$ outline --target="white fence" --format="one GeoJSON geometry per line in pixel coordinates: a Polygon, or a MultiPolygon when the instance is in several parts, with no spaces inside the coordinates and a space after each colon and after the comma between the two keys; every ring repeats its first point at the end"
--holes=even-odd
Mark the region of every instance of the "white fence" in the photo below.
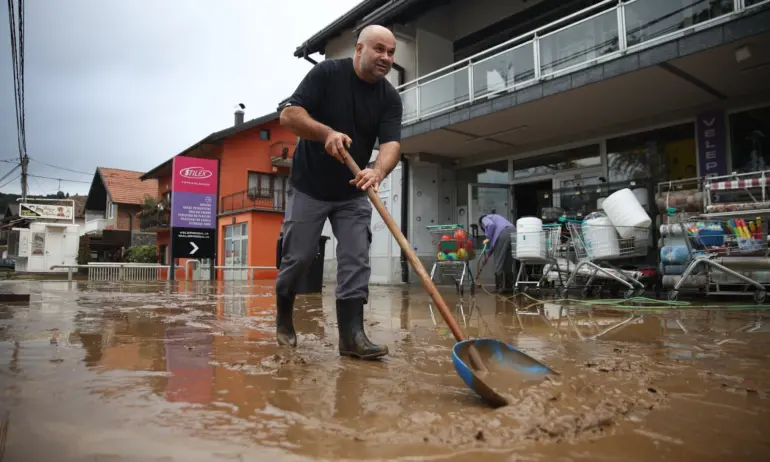
{"type": "Polygon", "coordinates": [[[170,266],[166,265],[150,264],[124,263],[103,263],[90,263],[87,265],[53,265],[50,270],[61,269],[68,269],[68,280],[72,281],[75,270],[83,268],[88,269],[88,281],[138,282],[167,280],[170,266]],[[165,277],[163,270],[165,270],[165,277]]]}
{"type": "MultiPolygon", "coordinates": [[[[69,282],[73,280],[74,273],[79,269],[87,269],[88,281],[133,282],[143,282],[168,280],[170,265],[127,263],[115,263],[99,262],[86,265],[57,265],[51,266],[51,270],[60,269],[67,269],[69,282]]],[[[210,265],[201,266],[199,260],[188,260],[184,266],[185,274],[184,280],[188,280],[191,273],[194,280],[209,280],[210,265]],[[196,269],[191,268],[191,264],[196,264],[196,269]]],[[[213,269],[227,271],[241,271],[245,280],[252,280],[254,271],[276,270],[274,267],[248,266],[215,266],[213,269]]]]}
{"type": "Polygon", "coordinates": [[[99,263],[97,264],[88,264],[88,280],[93,281],[123,281],[127,282],[156,281],[163,280],[163,269],[169,270],[169,266],[153,264],[119,263],[99,263]]]}

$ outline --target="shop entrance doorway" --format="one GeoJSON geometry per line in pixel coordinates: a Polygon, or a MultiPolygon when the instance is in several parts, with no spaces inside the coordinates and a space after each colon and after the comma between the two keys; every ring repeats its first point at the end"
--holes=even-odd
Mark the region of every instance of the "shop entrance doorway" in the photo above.
{"type": "Polygon", "coordinates": [[[522,217],[536,217],[541,218],[548,209],[552,207],[552,200],[553,180],[549,179],[540,181],[525,183],[521,183],[513,186],[513,200],[514,208],[513,218],[514,222],[522,217]]]}

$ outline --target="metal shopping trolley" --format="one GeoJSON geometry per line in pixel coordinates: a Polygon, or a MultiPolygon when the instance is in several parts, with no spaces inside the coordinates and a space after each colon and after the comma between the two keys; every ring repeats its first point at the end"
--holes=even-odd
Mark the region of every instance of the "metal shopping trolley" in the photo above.
{"type": "Polygon", "coordinates": [[[583,297],[587,297],[590,292],[590,287],[596,278],[613,280],[626,287],[624,298],[630,298],[637,294],[642,295],[645,289],[644,284],[638,280],[643,274],[637,271],[621,270],[610,262],[644,256],[648,253],[650,227],[615,227],[607,220],[595,220],[603,218],[603,214],[596,213],[588,215],[584,221],[568,221],[567,226],[570,233],[570,243],[574,250],[577,262],[571,271],[568,281],[560,290],[560,296],[566,297],[569,289],[578,277],[587,280],[582,290],[583,297]]]}
{"type": "Polygon", "coordinates": [[[475,295],[475,280],[470,267],[470,262],[475,256],[474,243],[462,226],[457,224],[426,226],[437,241],[437,258],[431,269],[430,276],[434,283],[436,277],[442,278],[451,277],[459,294],[464,296],[464,284],[467,277],[471,295],[475,295]]]}
{"type": "Polygon", "coordinates": [[[561,237],[562,227],[560,223],[542,225],[542,231],[524,231],[512,233],[511,239],[512,257],[519,262],[519,266],[514,286],[515,290],[526,293],[529,286],[534,285],[534,296],[540,296],[542,288],[550,270],[555,268],[562,286],[561,271],[556,256],[556,252],[561,243],[561,237]],[[541,276],[537,279],[530,279],[531,276],[541,276]],[[526,267],[530,267],[531,273],[526,271],[526,267]]]}
{"type": "MultiPolygon", "coordinates": [[[[767,233],[761,219],[749,220],[732,218],[719,221],[689,220],[679,220],[677,231],[685,235],[684,241],[688,254],[687,267],[668,294],[669,300],[676,300],[682,288],[699,288],[707,294],[736,295],[746,295],[749,289],[754,288],[754,301],[758,303],[764,302],[767,294],[766,285],[755,280],[770,269],[770,253],[768,246],[767,233]],[[724,290],[725,288],[738,286],[744,290],[724,290]]],[[[663,248],[660,256],[664,259],[684,259],[674,255],[675,247],[663,248]]]]}

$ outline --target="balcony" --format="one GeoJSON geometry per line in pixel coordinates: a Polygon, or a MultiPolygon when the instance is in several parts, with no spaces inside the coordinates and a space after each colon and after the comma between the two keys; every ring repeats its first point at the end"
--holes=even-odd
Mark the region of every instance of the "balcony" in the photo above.
{"type": "Polygon", "coordinates": [[[443,68],[420,77],[399,87],[404,109],[403,124],[408,125],[472,103],[486,100],[598,64],[684,37],[687,33],[710,28],[734,19],[746,12],[769,6],[770,0],[685,0],[674,2],[670,0],[633,0],[622,2],[606,0],[588,8],[443,68]]]}
{"type": "Polygon", "coordinates": [[[85,234],[89,234],[98,233],[105,229],[107,220],[104,218],[99,218],[95,219],[91,219],[85,222],[84,231],[85,234]]]}
{"type": "Polygon", "coordinates": [[[270,156],[272,165],[276,167],[281,167],[290,168],[294,151],[296,147],[296,144],[291,144],[285,141],[279,141],[272,144],[269,148],[269,156],[270,156]]]}
{"type": "Polygon", "coordinates": [[[254,188],[222,197],[220,201],[220,209],[219,214],[225,214],[244,211],[255,210],[283,213],[285,211],[286,197],[285,191],[280,189],[264,188],[254,188]]]}
{"type": "Polygon", "coordinates": [[[170,214],[168,210],[159,210],[140,215],[140,226],[141,230],[150,232],[168,229],[170,225],[170,214]]]}

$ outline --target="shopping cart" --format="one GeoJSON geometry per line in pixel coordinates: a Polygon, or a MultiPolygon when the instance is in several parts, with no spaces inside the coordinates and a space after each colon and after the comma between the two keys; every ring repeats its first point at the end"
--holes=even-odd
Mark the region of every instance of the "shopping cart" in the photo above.
{"type": "Polygon", "coordinates": [[[474,243],[462,226],[457,224],[442,225],[426,226],[428,230],[435,239],[438,248],[437,258],[432,267],[430,274],[431,280],[435,282],[436,277],[440,279],[450,277],[454,283],[459,294],[464,296],[464,285],[467,277],[471,295],[475,295],[475,281],[469,264],[475,257],[474,243]]]}
{"type": "Polygon", "coordinates": [[[560,283],[564,284],[560,277],[562,273],[556,257],[556,252],[561,243],[561,234],[562,228],[561,223],[542,225],[542,231],[525,231],[512,233],[511,239],[512,257],[520,263],[514,285],[515,290],[524,293],[528,293],[528,286],[535,285],[534,295],[539,297],[548,273],[545,268],[554,269],[559,276],[560,283]],[[537,279],[530,279],[533,275],[537,279]],[[528,266],[531,272],[526,271],[528,266]]]}
{"type": "Polygon", "coordinates": [[[560,290],[560,296],[566,298],[568,291],[578,277],[588,278],[582,290],[583,297],[587,297],[590,293],[590,288],[596,278],[613,280],[625,287],[624,297],[628,298],[645,293],[645,285],[639,281],[641,272],[624,270],[615,267],[611,262],[638,257],[646,256],[648,251],[650,227],[617,227],[610,224],[606,225],[593,225],[589,224],[592,214],[583,221],[568,221],[567,225],[570,235],[570,243],[574,250],[577,262],[570,272],[569,280],[560,290]]]}
{"type": "MultiPolygon", "coordinates": [[[[770,267],[766,226],[763,226],[761,218],[755,220],[733,219],[718,221],[690,220],[679,220],[677,231],[685,235],[683,241],[688,252],[687,267],[668,294],[669,300],[677,300],[681,288],[698,288],[707,294],[734,295],[745,295],[750,287],[754,289],[754,302],[763,303],[767,293],[766,286],[756,280],[760,273],[767,273],[770,267]],[[741,286],[743,290],[723,290],[723,288],[741,286]]],[[[662,252],[671,252],[673,249],[662,252]]]]}

